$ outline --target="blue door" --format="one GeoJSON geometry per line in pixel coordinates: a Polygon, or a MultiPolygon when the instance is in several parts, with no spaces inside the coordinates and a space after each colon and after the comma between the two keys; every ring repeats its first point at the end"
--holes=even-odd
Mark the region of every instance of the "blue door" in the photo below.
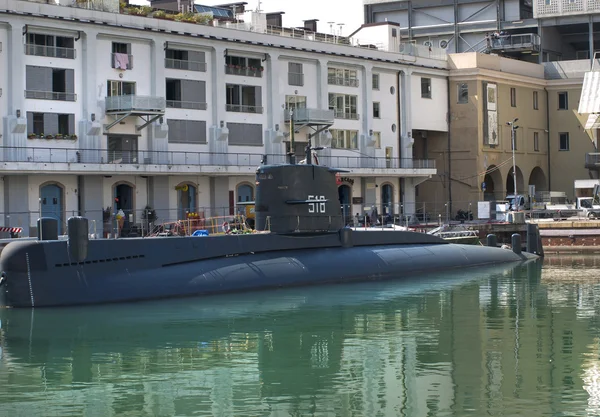
{"type": "Polygon", "coordinates": [[[64,210],[62,198],[62,188],[55,184],[50,184],[41,188],[40,192],[41,202],[41,216],[44,217],[55,218],[58,222],[58,233],[62,235],[63,223],[63,214],[64,210]]]}

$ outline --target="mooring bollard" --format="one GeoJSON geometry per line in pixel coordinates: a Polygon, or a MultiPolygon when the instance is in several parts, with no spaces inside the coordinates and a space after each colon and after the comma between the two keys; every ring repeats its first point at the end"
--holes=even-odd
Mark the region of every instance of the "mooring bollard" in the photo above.
{"type": "Polygon", "coordinates": [[[511,237],[512,249],[515,254],[521,254],[522,250],[521,245],[521,235],[517,233],[514,233],[511,237]]]}
{"type": "Polygon", "coordinates": [[[492,247],[497,247],[497,236],[494,234],[488,234],[487,237],[487,241],[486,239],[487,246],[492,247]]]}

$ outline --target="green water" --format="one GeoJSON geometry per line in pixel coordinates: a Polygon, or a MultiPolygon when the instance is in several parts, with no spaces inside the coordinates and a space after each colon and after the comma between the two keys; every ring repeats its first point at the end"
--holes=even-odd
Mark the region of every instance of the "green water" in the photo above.
{"type": "Polygon", "coordinates": [[[0,310],[0,416],[420,416],[600,416],[600,324],[597,313],[600,307],[600,257],[548,258],[541,264],[466,270],[406,281],[295,289],[230,296],[86,308],[19,310],[0,310]]]}

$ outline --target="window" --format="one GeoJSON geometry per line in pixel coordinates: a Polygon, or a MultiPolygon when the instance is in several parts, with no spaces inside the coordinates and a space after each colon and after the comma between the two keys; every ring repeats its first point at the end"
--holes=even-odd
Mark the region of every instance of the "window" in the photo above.
{"type": "Polygon", "coordinates": [[[566,92],[559,92],[558,95],[558,110],[568,110],[568,93],[566,92]]]}
{"type": "Polygon", "coordinates": [[[354,87],[358,87],[359,84],[356,70],[328,67],[328,84],[333,85],[347,86],[354,87]]]}
{"type": "Polygon", "coordinates": [[[372,89],[375,90],[379,90],[380,88],[380,76],[381,75],[373,73],[375,74],[372,74],[372,89]]]}
{"type": "Polygon", "coordinates": [[[353,95],[337,94],[333,93],[329,93],[329,109],[334,110],[334,114],[335,118],[345,119],[358,120],[359,117],[357,111],[357,96],[353,95]]]}
{"type": "Polygon", "coordinates": [[[205,81],[171,79],[167,78],[166,81],[166,105],[170,108],[180,108],[202,110],[206,110],[207,106],[206,100],[205,81]]]}
{"type": "Polygon", "coordinates": [[[286,95],[286,104],[285,102],[286,109],[305,108],[306,108],[307,100],[307,96],[286,95]]]}
{"type": "Polygon", "coordinates": [[[464,104],[468,103],[468,99],[469,95],[468,90],[468,84],[466,83],[459,83],[458,86],[458,103],[460,104],[464,104]]]}
{"type": "Polygon", "coordinates": [[[193,71],[206,72],[205,52],[170,49],[165,50],[165,68],[193,71]]]}
{"type": "Polygon", "coordinates": [[[303,64],[290,62],[288,64],[288,84],[295,86],[304,86],[303,64]]]}
{"type": "Polygon", "coordinates": [[[27,33],[26,54],[30,55],[51,57],[75,59],[74,39],[75,38],[50,35],[37,34],[33,33],[27,33]]]}
{"type": "Polygon", "coordinates": [[[430,99],[432,98],[431,85],[431,78],[426,78],[422,77],[421,80],[421,94],[422,98],[426,98],[430,99]]]}
{"type": "Polygon", "coordinates": [[[167,123],[169,128],[168,135],[168,143],[191,144],[207,144],[206,121],[186,120],[167,119],[167,123]]]}
{"type": "Polygon", "coordinates": [[[534,150],[535,152],[539,152],[539,132],[534,132],[533,135],[533,144],[534,150]]]}
{"type": "Polygon", "coordinates": [[[235,75],[254,77],[260,78],[262,75],[263,68],[261,59],[257,58],[250,58],[237,56],[233,56],[227,55],[225,58],[225,70],[226,74],[235,75]]]}
{"type": "Polygon", "coordinates": [[[331,147],[338,149],[358,149],[358,130],[353,130],[330,129],[332,137],[331,147]]]}
{"type": "Polygon", "coordinates": [[[64,137],[69,137],[75,133],[74,114],[45,113],[31,112],[27,112],[27,132],[29,136],[33,135],[41,138],[42,137],[52,136],[56,139],[61,139],[64,137]]]}
{"type": "Polygon", "coordinates": [[[374,147],[377,149],[381,149],[381,132],[373,132],[374,143],[374,147]]]}
{"type": "Polygon", "coordinates": [[[114,96],[135,95],[136,87],[135,82],[112,81],[110,79],[107,83],[107,96],[109,97],[114,96]]]}
{"type": "Polygon", "coordinates": [[[263,126],[260,124],[238,123],[228,122],[227,127],[229,130],[228,143],[229,145],[244,146],[263,146],[263,126]]]}
{"type": "Polygon", "coordinates": [[[379,118],[381,117],[380,112],[380,103],[378,102],[373,102],[373,117],[375,118],[379,118]]]}
{"type": "Polygon", "coordinates": [[[255,113],[262,113],[263,111],[262,103],[261,86],[248,86],[244,85],[226,84],[226,110],[232,112],[255,113]]]}
{"type": "Polygon", "coordinates": [[[517,106],[516,95],[516,89],[514,88],[510,88],[510,97],[511,107],[515,107],[517,106]]]}
{"type": "Polygon", "coordinates": [[[131,43],[125,43],[113,42],[112,45],[111,64],[112,68],[120,69],[125,70],[125,69],[130,70],[133,68],[133,58],[131,54],[131,43]]]}
{"type": "Polygon", "coordinates": [[[567,132],[563,133],[559,133],[559,151],[569,151],[569,145],[570,147],[569,140],[569,134],[570,133],[567,132]]]}
{"type": "Polygon", "coordinates": [[[534,110],[538,110],[539,109],[538,98],[538,93],[537,91],[533,91],[533,108],[534,110]]]}
{"type": "Polygon", "coordinates": [[[26,66],[26,91],[25,97],[31,99],[53,100],[66,101],[76,101],[76,95],[74,92],[74,69],[67,69],[33,66],[26,66]]]}

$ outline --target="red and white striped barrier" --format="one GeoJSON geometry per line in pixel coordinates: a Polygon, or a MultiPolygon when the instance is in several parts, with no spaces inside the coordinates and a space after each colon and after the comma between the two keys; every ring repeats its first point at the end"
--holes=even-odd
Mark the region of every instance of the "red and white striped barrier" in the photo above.
{"type": "Polygon", "coordinates": [[[22,232],[23,228],[19,227],[0,227],[0,232],[20,233],[22,232]]]}

